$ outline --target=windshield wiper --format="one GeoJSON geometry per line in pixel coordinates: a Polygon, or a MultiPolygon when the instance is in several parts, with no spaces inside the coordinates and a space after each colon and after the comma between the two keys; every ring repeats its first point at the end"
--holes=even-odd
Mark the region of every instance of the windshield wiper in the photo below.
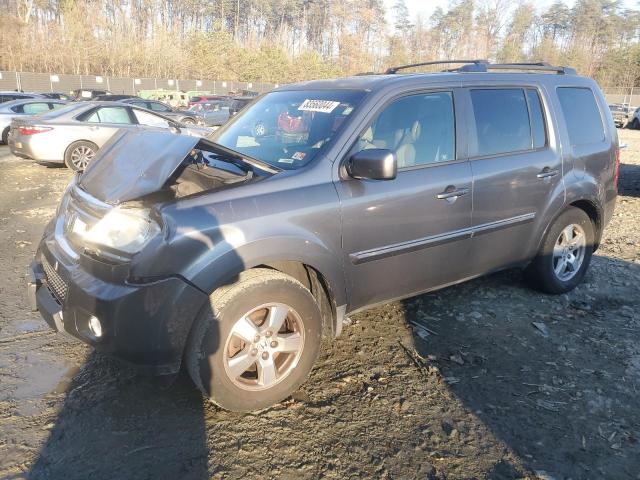
{"type": "Polygon", "coordinates": [[[209,150],[222,156],[230,157],[234,159],[237,159],[245,163],[273,174],[283,171],[282,169],[259,159],[248,156],[210,140],[206,139],[200,140],[207,145],[209,150]]]}

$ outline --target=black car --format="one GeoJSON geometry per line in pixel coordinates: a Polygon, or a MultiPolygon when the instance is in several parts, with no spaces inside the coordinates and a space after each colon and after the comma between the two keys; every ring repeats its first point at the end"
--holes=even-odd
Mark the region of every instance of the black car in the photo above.
{"type": "Polygon", "coordinates": [[[72,92],[72,101],[88,101],[95,100],[97,96],[104,95],[109,95],[112,93],[108,90],[94,89],[77,89],[72,92]]]}
{"type": "Polygon", "coordinates": [[[118,101],[118,102],[134,98],[135,99],[139,99],[141,98],[135,95],[121,94],[105,94],[103,95],[99,95],[94,98],[95,101],[118,101]]]}
{"type": "Polygon", "coordinates": [[[43,92],[39,94],[46,98],[60,100],[71,100],[71,96],[65,93],[59,92],[43,92]]]}
{"type": "Polygon", "coordinates": [[[205,123],[203,118],[195,112],[174,108],[167,104],[156,100],[144,99],[132,96],[132,97],[119,100],[122,103],[126,103],[158,113],[184,124],[191,125],[204,125],[205,123]]]}
{"type": "Polygon", "coordinates": [[[14,91],[0,91],[0,103],[16,100],[24,100],[34,98],[44,98],[43,94],[33,93],[29,93],[14,91]]]}

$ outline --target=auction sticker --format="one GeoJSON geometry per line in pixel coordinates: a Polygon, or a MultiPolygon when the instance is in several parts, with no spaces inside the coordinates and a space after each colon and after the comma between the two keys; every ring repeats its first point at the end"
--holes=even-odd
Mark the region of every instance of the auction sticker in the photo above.
{"type": "Polygon", "coordinates": [[[298,108],[298,110],[303,111],[309,111],[325,113],[331,113],[341,102],[326,100],[320,100],[306,99],[298,108]]]}

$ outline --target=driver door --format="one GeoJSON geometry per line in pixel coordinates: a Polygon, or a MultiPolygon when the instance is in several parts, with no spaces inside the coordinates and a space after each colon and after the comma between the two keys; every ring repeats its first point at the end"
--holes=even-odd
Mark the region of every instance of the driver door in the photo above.
{"type": "Polygon", "coordinates": [[[350,293],[350,310],[414,294],[461,279],[465,274],[465,267],[470,250],[472,199],[472,177],[469,162],[457,147],[456,134],[455,89],[419,93],[397,98],[382,109],[360,136],[348,155],[370,148],[385,148],[395,153],[398,163],[398,173],[396,179],[387,181],[361,180],[345,177],[335,183],[342,206],[344,266],[350,293]]]}

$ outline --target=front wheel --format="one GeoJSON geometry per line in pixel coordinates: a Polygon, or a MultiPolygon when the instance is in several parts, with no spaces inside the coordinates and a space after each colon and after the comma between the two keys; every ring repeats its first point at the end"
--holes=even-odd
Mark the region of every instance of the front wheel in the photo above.
{"type": "Polygon", "coordinates": [[[595,235],[593,222],[583,210],[572,207],[561,214],[550,227],[538,254],[527,268],[525,274],[527,278],[533,287],[547,293],[558,294],[565,293],[575,288],[582,280],[590,263],[591,257],[593,252],[595,235]]]}
{"type": "Polygon", "coordinates": [[[2,133],[1,138],[3,144],[7,145],[8,143],[8,136],[10,128],[11,127],[6,127],[2,133]]]}
{"type": "Polygon", "coordinates": [[[307,377],[319,353],[322,325],[320,309],[310,291],[295,279],[277,271],[266,269],[254,269],[243,273],[235,283],[222,287],[214,292],[196,320],[189,339],[186,356],[188,370],[194,382],[214,403],[228,410],[244,412],[263,409],[284,399],[299,387],[307,377]]]}
{"type": "Polygon", "coordinates": [[[187,117],[182,120],[183,125],[184,124],[187,125],[192,126],[196,124],[196,121],[192,118],[187,117]]]}
{"type": "Polygon", "coordinates": [[[640,120],[639,122],[638,118],[634,118],[631,123],[630,126],[630,128],[635,129],[639,129],[640,127],[640,120]]]}

